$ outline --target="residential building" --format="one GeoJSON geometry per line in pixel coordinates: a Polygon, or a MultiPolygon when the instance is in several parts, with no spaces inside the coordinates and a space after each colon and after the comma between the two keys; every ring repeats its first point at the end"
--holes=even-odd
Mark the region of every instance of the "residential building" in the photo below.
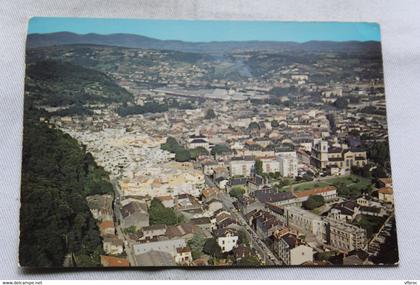
{"type": "Polygon", "coordinates": [[[164,195],[166,196],[160,196],[156,198],[162,203],[162,205],[166,208],[173,208],[175,205],[175,200],[173,196],[169,195],[164,195]]]}
{"type": "Polygon", "coordinates": [[[321,217],[311,212],[295,206],[286,206],[284,208],[287,221],[287,226],[295,228],[300,232],[313,235],[319,242],[324,242],[326,239],[326,234],[325,223],[321,217]]]}
{"type": "Polygon", "coordinates": [[[134,259],[134,266],[147,267],[167,267],[176,266],[175,258],[172,254],[165,251],[153,250],[154,249],[141,253],[135,254],[134,259]]]}
{"type": "Polygon", "coordinates": [[[117,238],[116,236],[112,236],[108,237],[105,237],[103,240],[103,247],[104,251],[106,254],[117,255],[122,254],[124,250],[123,248],[124,244],[122,240],[117,238]]]}
{"type": "Polygon", "coordinates": [[[121,201],[121,206],[120,210],[121,216],[121,220],[120,218],[122,228],[136,227],[138,229],[149,226],[149,217],[148,210],[146,202],[131,198],[121,201]]]}
{"type": "Polygon", "coordinates": [[[166,233],[167,229],[167,225],[159,224],[155,224],[157,225],[146,226],[148,227],[144,227],[141,229],[143,236],[142,234],[142,239],[147,239],[149,240],[159,236],[164,236],[166,233]]]}
{"type": "Polygon", "coordinates": [[[268,157],[258,158],[258,160],[260,160],[262,164],[262,169],[263,173],[271,173],[280,172],[280,162],[277,160],[275,156],[271,156],[273,157],[268,157]]]}
{"type": "Polygon", "coordinates": [[[393,188],[391,187],[384,187],[377,190],[378,194],[378,197],[380,201],[388,203],[392,203],[393,205],[394,201],[393,192],[393,188]]]}
{"type": "Polygon", "coordinates": [[[274,252],[276,252],[285,265],[300,265],[306,262],[313,262],[313,249],[310,247],[301,243],[300,242],[295,234],[289,233],[283,234],[285,235],[275,237],[273,244],[274,252]]]}
{"type": "Polygon", "coordinates": [[[273,204],[277,206],[283,206],[287,205],[298,204],[299,203],[296,198],[295,194],[294,194],[290,192],[279,192],[276,190],[272,189],[268,187],[264,187],[262,190],[258,190],[253,192],[253,196],[260,202],[264,204],[269,203],[273,204]]]}
{"type": "Polygon", "coordinates": [[[180,223],[182,224],[174,225],[169,225],[168,224],[167,229],[165,234],[167,238],[172,239],[179,239],[181,238],[188,241],[189,240],[193,237],[193,235],[198,233],[202,233],[202,231],[200,227],[192,223],[180,223]]]}
{"type": "Polygon", "coordinates": [[[349,252],[353,250],[362,249],[366,244],[367,239],[365,230],[355,225],[340,221],[329,218],[326,218],[327,225],[326,229],[327,235],[327,244],[331,247],[338,250],[345,252],[349,252]]]}
{"type": "Polygon", "coordinates": [[[268,212],[264,211],[259,211],[259,215],[256,215],[253,224],[255,224],[256,231],[259,236],[263,239],[267,238],[273,235],[273,233],[280,229],[280,228],[284,227],[283,223],[278,220],[277,217],[268,212]]]}
{"type": "Polygon", "coordinates": [[[297,156],[295,151],[291,151],[293,152],[282,152],[277,154],[277,159],[279,163],[279,171],[281,176],[284,177],[290,177],[294,178],[298,175],[297,171],[297,167],[298,163],[297,156]]]}
{"type": "Polygon", "coordinates": [[[99,231],[100,229],[101,236],[111,235],[115,235],[115,227],[113,221],[102,221],[99,225],[99,231]]]}
{"type": "Polygon", "coordinates": [[[238,242],[238,236],[237,231],[232,229],[226,228],[222,229],[215,230],[215,234],[217,242],[223,252],[229,252],[231,251],[237,246],[238,242]]]}
{"type": "Polygon", "coordinates": [[[206,231],[210,232],[214,229],[214,225],[212,223],[210,218],[208,217],[202,217],[198,218],[194,218],[190,220],[191,223],[198,226],[199,227],[203,230],[206,231]]]}
{"type": "Polygon", "coordinates": [[[94,195],[86,197],[87,204],[94,218],[94,219],[102,221],[112,221],[113,219],[113,212],[112,208],[113,198],[112,196],[107,194],[108,195],[94,195]]]}
{"type": "Polygon", "coordinates": [[[214,212],[218,210],[223,208],[223,202],[222,204],[221,200],[215,199],[213,197],[213,199],[207,202],[208,208],[208,209],[210,212],[214,212]]]}
{"type": "Polygon", "coordinates": [[[186,243],[185,239],[173,239],[171,240],[152,241],[148,242],[134,243],[132,246],[134,254],[138,255],[152,251],[158,251],[168,253],[174,259],[177,254],[177,248],[182,248],[186,247],[186,243]]]}
{"type": "Polygon", "coordinates": [[[177,254],[175,257],[175,262],[179,265],[190,265],[193,259],[192,258],[192,253],[190,248],[188,247],[185,247],[181,248],[177,248],[177,254]]]}
{"type": "Polygon", "coordinates": [[[252,157],[235,157],[231,159],[230,164],[230,174],[232,177],[235,176],[242,176],[247,177],[252,176],[254,172],[255,162],[254,158],[252,157]]]}

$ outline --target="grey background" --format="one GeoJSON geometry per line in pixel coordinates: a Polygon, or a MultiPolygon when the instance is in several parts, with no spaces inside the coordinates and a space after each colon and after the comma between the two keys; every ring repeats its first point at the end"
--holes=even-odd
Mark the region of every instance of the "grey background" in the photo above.
{"type": "Polygon", "coordinates": [[[265,0],[221,0],[205,1],[183,0],[117,0],[73,0],[9,1],[1,0],[0,6],[0,200],[0,279],[224,279],[369,279],[420,279],[419,244],[420,188],[418,183],[420,176],[420,153],[419,149],[420,135],[419,79],[420,69],[420,2],[415,1],[343,0],[292,0],[285,1],[265,0]],[[58,16],[144,18],[213,19],[241,19],[323,21],[360,21],[379,22],[381,26],[391,152],[395,193],[400,256],[400,266],[393,268],[296,268],[206,270],[180,270],[176,269],[149,271],[136,270],[114,271],[98,271],[26,272],[19,269],[17,261],[19,194],[21,154],[24,68],[24,49],[28,19],[32,16],[58,16]]]}

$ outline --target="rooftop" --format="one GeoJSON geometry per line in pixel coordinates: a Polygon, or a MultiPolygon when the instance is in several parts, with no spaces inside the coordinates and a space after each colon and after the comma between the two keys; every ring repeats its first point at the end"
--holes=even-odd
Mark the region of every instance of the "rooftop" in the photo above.
{"type": "Polygon", "coordinates": [[[101,255],[101,264],[105,267],[127,267],[129,266],[129,262],[128,259],[124,258],[120,258],[112,256],[107,256],[101,255]]]}
{"type": "Polygon", "coordinates": [[[300,198],[303,197],[315,195],[324,193],[337,190],[338,189],[334,186],[330,185],[331,186],[328,186],[320,188],[314,188],[309,190],[298,192],[295,193],[296,197],[300,198]]]}

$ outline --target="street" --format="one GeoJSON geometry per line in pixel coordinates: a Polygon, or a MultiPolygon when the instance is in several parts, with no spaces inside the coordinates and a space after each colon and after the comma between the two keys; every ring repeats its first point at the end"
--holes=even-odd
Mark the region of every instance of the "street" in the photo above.
{"type": "MultiPolygon", "coordinates": [[[[259,237],[255,231],[251,228],[242,216],[236,209],[233,204],[234,201],[226,192],[219,190],[217,194],[217,198],[221,201],[224,206],[226,210],[230,212],[244,229],[249,241],[252,248],[255,248],[258,253],[260,258],[268,265],[282,265],[282,262],[278,260],[275,256],[263,241],[259,237]]],[[[217,188],[213,181],[209,177],[205,176],[205,180],[207,184],[211,187],[215,187],[217,188]]]]}

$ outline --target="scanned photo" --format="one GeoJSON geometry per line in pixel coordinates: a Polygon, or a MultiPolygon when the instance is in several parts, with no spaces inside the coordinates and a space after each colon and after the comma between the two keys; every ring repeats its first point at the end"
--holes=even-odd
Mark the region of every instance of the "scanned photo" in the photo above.
{"type": "Polygon", "coordinates": [[[22,267],[160,267],[363,266],[398,265],[398,253],[388,136],[384,79],[379,25],[374,23],[244,21],[155,20],[36,17],[30,20],[26,45],[26,68],[24,102],[19,261],[22,267]]]}

